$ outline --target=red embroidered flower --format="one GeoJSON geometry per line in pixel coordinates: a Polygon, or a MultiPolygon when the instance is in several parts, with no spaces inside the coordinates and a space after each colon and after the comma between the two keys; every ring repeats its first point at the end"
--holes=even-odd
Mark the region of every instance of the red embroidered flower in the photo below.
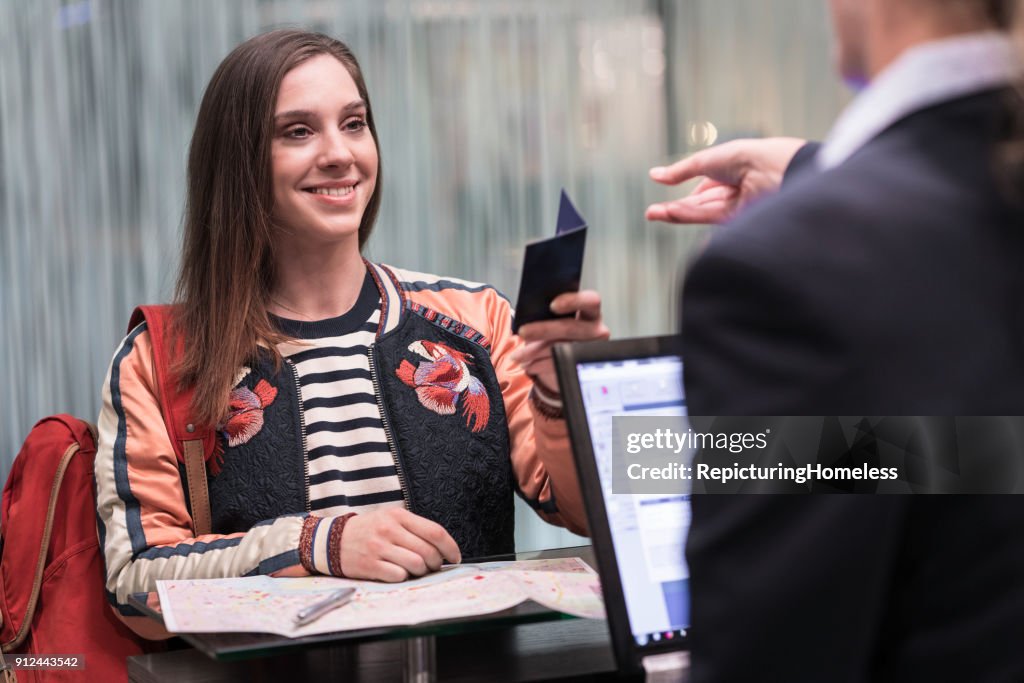
{"type": "Polygon", "coordinates": [[[407,360],[403,360],[395,373],[402,382],[416,390],[417,397],[423,406],[441,415],[455,414],[456,406],[461,401],[462,414],[472,432],[479,432],[486,428],[489,417],[489,401],[483,383],[469,372],[468,363],[472,356],[455,350],[443,344],[424,340],[410,344],[408,349],[425,359],[415,366],[407,360]]]}
{"type": "MultiPolygon", "coordinates": [[[[207,463],[212,475],[217,477],[224,462],[224,442],[229,446],[240,445],[247,442],[263,428],[263,411],[278,395],[278,391],[265,380],[260,380],[253,389],[242,386],[234,387],[227,399],[227,417],[222,424],[217,425],[217,430],[223,438],[217,438],[213,448],[213,453],[207,463]]],[[[249,368],[244,368],[234,380],[237,386],[253,371],[249,368]]]]}
{"type": "Polygon", "coordinates": [[[263,410],[273,402],[277,394],[277,389],[264,380],[260,380],[252,390],[246,387],[237,387],[231,392],[229,400],[229,414],[221,430],[226,434],[228,446],[233,447],[246,443],[259,432],[264,423],[263,410]]]}

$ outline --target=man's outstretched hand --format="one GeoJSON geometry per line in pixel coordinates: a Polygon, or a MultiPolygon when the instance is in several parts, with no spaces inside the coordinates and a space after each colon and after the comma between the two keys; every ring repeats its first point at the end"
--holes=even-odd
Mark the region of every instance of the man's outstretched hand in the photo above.
{"type": "Polygon", "coordinates": [[[697,177],[705,177],[691,193],[683,198],[649,206],[644,214],[647,220],[683,224],[697,224],[720,223],[729,219],[745,204],[758,197],[776,191],[781,184],[784,173],[793,157],[806,141],[795,138],[739,139],[702,150],[670,166],[651,169],[650,175],[653,180],[666,185],[676,185],[697,177]]]}

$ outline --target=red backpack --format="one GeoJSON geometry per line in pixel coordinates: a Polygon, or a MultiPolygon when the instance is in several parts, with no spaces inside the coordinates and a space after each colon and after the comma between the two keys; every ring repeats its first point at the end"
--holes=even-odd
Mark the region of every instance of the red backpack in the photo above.
{"type": "MultiPolygon", "coordinates": [[[[106,597],[104,565],[97,531],[94,470],[95,428],[85,421],[63,414],[44,418],[33,427],[17,456],[3,490],[0,541],[0,662],[6,681],[127,681],[126,657],[163,649],[163,643],[141,639],[114,614],[106,597]],[[78,656],[82,669],[24,669],[25,663],[51,665],[60,656],[78,656]]],[[[215,435],[212,429],[186,431],[191,391],[177,392],[169,371],[171,356],[163,343],[169,307],[157,306],[136,308],[129,329],[146,319],[153,342],[155,364],[162,404],[170,408],[163,415],[179,458],[185,463],[194,503],[193,516],[196,535],[209,532],[209,513],[204,461],[213,450],[215,435]]]]}

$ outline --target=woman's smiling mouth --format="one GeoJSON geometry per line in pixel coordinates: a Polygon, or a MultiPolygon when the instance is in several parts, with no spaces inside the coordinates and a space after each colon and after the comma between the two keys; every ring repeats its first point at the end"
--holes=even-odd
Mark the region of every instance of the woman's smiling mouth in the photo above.
{"type": "Polygon", "coordinates": [[[354,190],[355,186],[346,186],[348,187],[334,188],[310,188],[305,191],[316,194],[332,196],[344,196],[349,194],[354,190]]]}
{"type": "Polygon", "coordinates": [[[313,195],[320,201],[333,205],[340,205],[347,204],[354,196],[354,191],[358,183],[341,186],[328,187],[324,186],[304,188],[303,191],[313,195]]]}

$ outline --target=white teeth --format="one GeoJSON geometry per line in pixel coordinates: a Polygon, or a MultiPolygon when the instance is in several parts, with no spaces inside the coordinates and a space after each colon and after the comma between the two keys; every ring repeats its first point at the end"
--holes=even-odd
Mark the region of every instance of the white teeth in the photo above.
{"type": "Polygon", "coordinates": [[[341,188],[315,188],[311,191],[316,194],[335,196],[344,196],[349,194],[354,191],[354,185],[341,188]]]}

